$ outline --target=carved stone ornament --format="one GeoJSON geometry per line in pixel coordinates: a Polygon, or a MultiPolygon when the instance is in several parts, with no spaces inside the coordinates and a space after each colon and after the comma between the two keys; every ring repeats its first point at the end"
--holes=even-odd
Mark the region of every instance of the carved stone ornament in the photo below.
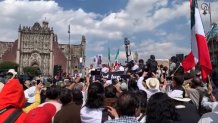
{"type": "Polygon", "coordinates": [[[41,28],[40,24],[37,22],[33,25],[32,30],[35,31],[39,31],[41,28]]]}
{"type": "Polygon", "coordinates": [[[37,64],[39,68],[41,65],[41,56],[37,53],[32,53],[29,61],[31,66],[34,65],[36,65],[37,64]]]}

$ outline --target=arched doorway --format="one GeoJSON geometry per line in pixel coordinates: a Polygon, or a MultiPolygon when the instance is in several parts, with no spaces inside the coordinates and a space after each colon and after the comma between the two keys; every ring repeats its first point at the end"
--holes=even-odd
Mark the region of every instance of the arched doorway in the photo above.
{"type": "Polygon", "coordinates": [[[36,62],[35,62],[31,64],[32,67],[36,67],[39,68],[39,64],[36,62]]]}

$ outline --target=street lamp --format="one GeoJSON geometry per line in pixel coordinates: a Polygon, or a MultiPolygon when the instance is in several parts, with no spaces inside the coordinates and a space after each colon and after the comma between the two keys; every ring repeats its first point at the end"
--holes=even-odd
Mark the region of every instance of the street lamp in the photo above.
{"type": "MultiPolygon", "coordinates": [[[[201,7],[203,11],[202,15],[203,14],[204,15],[209,14],[209,15],[210,19],[209,17],[210,21],[210,27],[212,27],[216,25],[212,24],[211,9],[210,0],[208,3],[204,2],[201,4],[201,7]]],[[[211,45],[212,51],[212,58],[211,58],[213,63],[214,61],[216,63],[214,51],[214,42],[212,39],[211,43],[212,47],[211,45]]]]}
{"type": "Polygon", "coordinates": [[[125,50],[126,52],[127,64],[129,61],[128,57],[131,55],[130,46],[130,42],[126,36],[124,39],[125,50]]]}
{"type": "Polygon", "coordinates": [[[209,13],[210,19],[210,28],[212,26],[212,22],[211,13],[211,9],[210,0],[209,3],[205,3],[205,2],[201,4],[202,11],[203,10],[204,10],[202,14],[205,15],[208,13],[209,13]]]}

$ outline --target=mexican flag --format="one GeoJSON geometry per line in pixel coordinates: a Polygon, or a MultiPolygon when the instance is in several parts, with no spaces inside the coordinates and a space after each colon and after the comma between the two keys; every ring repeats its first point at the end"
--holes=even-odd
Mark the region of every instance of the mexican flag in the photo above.
{"type": "Polygon", "coordinates": [[[118,61],[119,51],[119,47],[118,49],[115,57],[115,61],[114,68],[116,69],[118,66],[118,61]]]}
{"type": "Polygon", "coordinates": [[[191,51],[185,59],[183,60],[182,65],[185,71],[187,71],[191,69],[198,63],[199,63],[201,71],[202,78],[205,79],[207,78],[210,73],[212,69],[210,57],[208,48],[202,23],[199,11],[196,5],[196,0],[190,0],[191,12],[191,51]]]}

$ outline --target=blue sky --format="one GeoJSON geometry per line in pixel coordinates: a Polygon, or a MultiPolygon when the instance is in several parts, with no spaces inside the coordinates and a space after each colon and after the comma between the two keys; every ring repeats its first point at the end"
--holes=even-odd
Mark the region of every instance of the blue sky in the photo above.
{"type": "Polygon", "coordinates": [[[56,2],[58,2],[60,6],[64,8],[66,10],[72,9],[76,10],[80,8],[81,8],[86,12],[92,12],[102,14],[102,15],[110,13],[110,12],[119,11],[124,8],[125,8],[125,7],[128,2],[128,0],[56,0],[56,2]]]}
{"type": "MultiPolygon", "coordinates": [[[[181,53],[187,54],[190,50],[190,37],[189,0],[63,0],[47,1],[39,0],[41,1],[15,0],[7,0],[5,1],[0,1],[0,9],[1,7],[0,16],[1,17],[0,24],[0,41],[14,41],[17,37],[17,30],[19,25],[28,26],[32,26],[36,21],[41,23],[45,18],[49,22],[49,26],[53,27],[55,32],[58,36],[59,43],[68,43],[68,36],[67,31],[69,23],[71,26],[71,43],[78,44],[81,40],[82,35],[86,35],[87,43],[86,57],[87,64],[90,64],[93,57],[98,54],[103,54],[103,62],[107,62],[107,50],[109,46],[111,50],[111,59],[114,59],[117,49],[120,48],[120,53],[119,58],[121,62],[125,62],[125,52],[123,42],[125,36],[131,41],[131,48],[132,52],[138,52],[140,58],[147,59],[152,53],[159,59],[167,59],[176,54],[181,53]]],[[[218,22],[218,16],[215,8],[218,8],[218,0],[211,0],[212,18],[213,22],[218,22]]],[[[209,23],[209,15],[203,16],[202,14],[202,19],[206,32],[208,31],[209,23]]],[[[199,4],[205,1],[208,2],[208,0],[199,0],[199,4]]]]}

